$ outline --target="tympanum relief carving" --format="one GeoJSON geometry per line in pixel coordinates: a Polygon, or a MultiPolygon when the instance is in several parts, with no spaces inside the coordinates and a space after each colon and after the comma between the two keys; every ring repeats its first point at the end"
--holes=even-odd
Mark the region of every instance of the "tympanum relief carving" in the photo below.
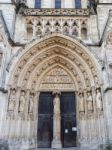
{"type": "Polygon", "coordinates": [[[48,90],[58,89],[62,90],[63,89],[69,89],[73,90],[75,88],[73,79],[72,79],[68,73],[64,71],[65,70],[60,67],[58,65],[57,67],[53,69],[46,75],[45,76],[42,81],[40,87],[41,91],[43,89],[50,89],[48,90]]]}

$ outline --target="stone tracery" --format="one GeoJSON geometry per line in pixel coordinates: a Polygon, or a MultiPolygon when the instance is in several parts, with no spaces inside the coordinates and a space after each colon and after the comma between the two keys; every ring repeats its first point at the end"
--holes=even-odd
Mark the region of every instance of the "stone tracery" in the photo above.
{"type": "Polygon", "coordinates": [[[25,37],[29,40],[34,39],[32,38],[44,36],[54,32],[55,33],[60,33],[70,36],[74,37],[77,36],[79,38],[81,38],[81,34],[83,40],[87,40],[87,31],[88,33],[87,26],[88,19],[87,17],[79,19],[80,18],[76,18],[70,17],[72,18],[66,18],[64,19],[60,17],[60,18],[55,17],[55,19],[51,17],[47,18],[44,17],[40,18],[32,17],[33,16],[29,17],[25,17],[26,23],[26,27],[27,37],[25,37]]]}

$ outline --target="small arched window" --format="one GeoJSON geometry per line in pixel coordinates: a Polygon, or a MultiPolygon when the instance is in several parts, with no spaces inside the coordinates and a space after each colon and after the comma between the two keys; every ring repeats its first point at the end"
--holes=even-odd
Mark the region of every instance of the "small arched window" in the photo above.
{"type": "Polygon", "coordinates": [[[39,8],[37,9],[41,8],[41,0],[35,0],[35,8],[39,8]]]}
{"type": "Polygon", "coordinates": [[[55,7],[56,9],[60,9],[61,7],[61,0],[55,0],[55,7]]]}
{"type": "Polygon", "coordinates": [[[81,7],[81,0],[75,0],[75,7],[76,9],[80,9],[81,7]]]}

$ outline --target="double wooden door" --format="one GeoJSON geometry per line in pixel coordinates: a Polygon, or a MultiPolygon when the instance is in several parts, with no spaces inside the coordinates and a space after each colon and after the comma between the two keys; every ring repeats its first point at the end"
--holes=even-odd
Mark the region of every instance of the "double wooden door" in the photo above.
{"type": "MultiPolygon", "coordinates": [[[[73,92],[62,92],[60,97],[60,101],[61,119],[61,138],[62,146],[65,147],[76,147],[76,139],[77,135],[76,126],[76,107],[75,96],[73,92]]],[[[51,92],[42,92],[40,95],[39,100],[38,117],[38,128],[37,132],[38,146],[40,148],[51,148],[51,146],[53,138],[53,97],[51,92]]]]}

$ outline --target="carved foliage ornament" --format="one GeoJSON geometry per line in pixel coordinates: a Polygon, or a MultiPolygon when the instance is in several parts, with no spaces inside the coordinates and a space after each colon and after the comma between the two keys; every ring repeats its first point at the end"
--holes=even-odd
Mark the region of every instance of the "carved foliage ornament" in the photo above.
{"type": "Polygon", "coordinates": [[[77,15],[82,16],[80,15],[88,16],[89,14],[89,9],[24,9],[23,11],[23,15],[28,16],[75,16],[77,15]]]}

